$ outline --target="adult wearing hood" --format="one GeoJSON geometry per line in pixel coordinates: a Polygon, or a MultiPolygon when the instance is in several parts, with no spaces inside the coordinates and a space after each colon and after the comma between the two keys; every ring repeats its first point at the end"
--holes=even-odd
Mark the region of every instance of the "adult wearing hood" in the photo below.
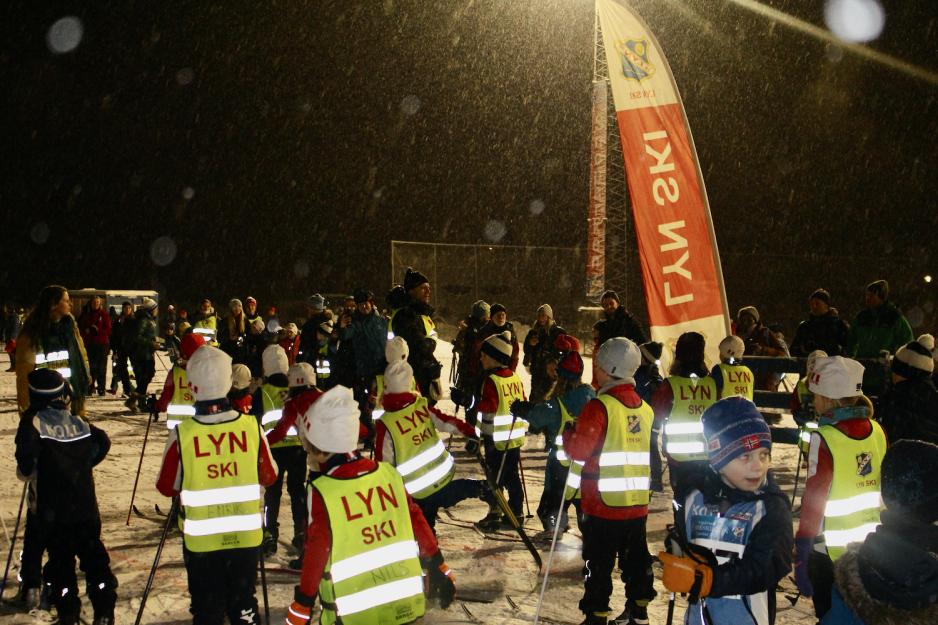
{"type": "Polygon", "coordinates": [[[836,584],[832,597],[832,607],[822,620],[820,625],[931,625],[938,622],[938,501],[938,492],[933,487],[934,476],[938,474],[938,446],[923,441],[903,440],[894,444],[886,453],[882,467],[882,496],[887,509],[881,512],[881,524],[861,543],[853,543],[835,564],[834,575],[836,584]]]}

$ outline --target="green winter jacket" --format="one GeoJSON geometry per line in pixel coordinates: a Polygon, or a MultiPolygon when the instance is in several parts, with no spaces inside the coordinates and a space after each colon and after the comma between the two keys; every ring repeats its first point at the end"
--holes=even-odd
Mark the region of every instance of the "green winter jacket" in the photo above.
{"type": "Polygon", "coordinates": [[[912,330],[909,323],[898,309],[892,304],[887,302],[876,308],[863,309],[856,317],[848,333],[846,355],[856,358],[877,358],[881,350],[887,350],[892,354],[900,347],[913,340],[912,330]]]}
{"type": "Polygon", "coordinates": [[[146,310],[140,309],[135,312],[136,331],[132,346],[132,350],[129,355],[132,360],[147,360],[152,358],[154,350],[153,345],[157,335],[157,326],[155,320],[146,310]]]}

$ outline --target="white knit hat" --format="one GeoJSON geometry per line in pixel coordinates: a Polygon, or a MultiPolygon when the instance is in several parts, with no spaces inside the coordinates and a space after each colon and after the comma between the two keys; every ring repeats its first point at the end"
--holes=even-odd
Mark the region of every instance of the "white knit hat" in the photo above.
{"type": "Polygon", "coordinates": [[[605,340],[597,352],[596,359],[597,365],[604,371],[612,377],[634,382],[633,376],[641,363],[641,354],[639,348],[629,339],[622,337],[617,337],[605,340]]]}
{"type": "Polygon", "coordinates": [[[934,370],[935,364],[932,354],[935,348],[935,338],[929,334],[923,334],[917,339],[906,344],[897,351],[891,365],[892,372],[908,379],[929,377],[934,370]]]}
{"type": "Polygon", "coordinates": [[[316,374],[314,368],[307,361],[290,366],[288,373],[288,382],[289,388],[305,387],[310,386],[314,386],[316,381],[316,374]]]}
{"type": "Polygon", "coordinates": [[[511,334],[507,331],[497,334],[495,334],[487,338],[481,345],[481,352],[503,365],[507,366],[511,364],[513,348],[511,341],[511,334]]]}
{"type": "Polygon", "coordinates": [[[255,331],[259,333],[265,330],[265,324],[261,318],[257,318],[252,322],[252,326],[255,331]]]}
{"type": "Polygon", "coordinates": [[[401,337],[396,336],[387,342],[385,349],[385,357],[387,362],[390,363],[400,360],[407,360],[409,356],[409,348],[405,340],[401,337]]]}
{"type": "Polygon", "coordinates": [[[143,310],[151,311],[157,308],[157,302],[151,298],[147,297],[143,297],[140,304],[140,308],[145,309],[143,310]]]}
{"type": "Polygon", "coordinates": [[[412,387],[413,370],[406,361],[400,360],[389,364],[385,370],[384,375],[384,386],[387,393],[400,393],[409,392],[412,387]]]}
{"type": "Polygon", "coordinates": [[[828,354],[823,350],[815,350],[808,354],[806,361],[806,374],[809,379],[813,372],[817,359],[823,357],[828,357],[828,354]]]}
{"type": "Polygon", "coordinates": [[[303,427],[307,438],[318,450],[329,453],[348,453],[354,451],[357,446],[359,427],[359,407],[354,398],[352,390],[340,385],[332,388],[319,397],[305,413],[303,427]]]}
{"type": "Polygon", "coordinates": [[[334,328],[334,324],[331,320],[327,320],[321,323],[320,323],[318,327],[318,331],[328,336],[332,334],[334,328]]]}
{"type": "Polygon", "coordinates": [[[285,351],[280,345],[270,345],[264,351],[262,355],[262,363],[264,376],[268,377],[275,374],[287,374],[289,367],[289,361],[285,351]]]}
{"type": "Polygon", "coordinates": [[[197,400],[201,401],[225,398],[230,389],[232,382],[232,359],[223,351],[210,345],[206,345],[196,350],[186,367],[189,386],[197,400]]]}
{"type": "Polygon", "coordinates": [[[239,390],[247,388],[250,384],[251,377],[250,369],[245,365],[240,363],[232,365],[231,384],[232,389],[239,390]]]}
{"type": "Polygon", "coordinates": [[[808,382],[808,387],[811,392],[832,399],[839,399],[858,396],[862,395],[862,385],[864,366],[855,360],[838,356],[831,357],[818,357],[815,362],[813,371],[808,382]]]}
{"type": "Polygon", "coordinates": [[[553,311],[550,305],[545,303],[538,307],[536,313],[539,314],[543,311],[549,319],[553,319],[553,311]]]}
{"type": "Polygon", "coordinates": [[[727,360],[731,358],[738,360],[742,359],[745,349],[745,343],[741,338],[735,335],[730,335],[723,339],[719,345],[719,352],[721,360],[727,360]]]}

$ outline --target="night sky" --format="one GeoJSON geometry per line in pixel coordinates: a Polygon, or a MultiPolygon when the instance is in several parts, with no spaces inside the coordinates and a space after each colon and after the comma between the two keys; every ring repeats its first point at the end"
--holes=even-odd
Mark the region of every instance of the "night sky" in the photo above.
{"type": "MultiPolygon", "coordinates": [[[[9,1],[0,28],[0,74],[4,104],[0,298],[29,302],[46,282],[103,288],[157,288],[164,297],[189,305],[204,294],[219,300],[252,293],[263,302],[297,300],[314,291],[334,293],[365,285],[382,294],[390,284],[390,239],[514,245],[584,247],[587,198],[593,6],[589,0],[377,0],[366,2],[143,2],[100,0],[91,3],[9,1]],[[80,18],[84,33],[75,51],[53,55],[46,40],[51,25],[66,15],[80,18]]],[[[655,33],[669,60],[686,107],[711,205],[731,310],[751,303],[792,332],[814,288],[827,287],[843,313],[851,317],[859,308],[864,283],[885,276],[917,332],[934,330],[938,282],[934,240],[938,216],[938,84],[839,48],[756,13],[743,0],[646,0],[632,2],[655,33]]],[[[885,1],[886,30],[870,47],[938,77],[938,9],[931,0],[885,1]]],[[[562,308],[583,304],[582,267],[565,267],[552,292],[530,294],[562,308]]],[[[761,3],[823,28],[822,4],[777,0],[761,3]]],[[[482,280],[510,289],[528,289],[516,273],[488,269],[482,280]]],[[[626,305],[644,316],[644,304],[636,287],[626,305]]],[[[632,261],[629,281],[638,285],[638,265],[632,261]]]]}

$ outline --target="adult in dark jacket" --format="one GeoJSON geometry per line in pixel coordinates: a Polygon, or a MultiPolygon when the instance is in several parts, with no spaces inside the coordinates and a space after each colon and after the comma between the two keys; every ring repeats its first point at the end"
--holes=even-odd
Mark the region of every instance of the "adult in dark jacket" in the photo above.
{"type": "Polygon", "coordinates": [[[107,360],[110,343],[110,337],[112,329],[110,319],[102,304],[101,296],[94,295],[78,320],[78,325],[87,351],[92,380],[92,387],[89,391],[96,390],[99,396],[104,396],[106,389],[107,360]]]}
{"type": "Polygon", "coordinates": [[[354,346],[354,342],[351,338],[341,339],[341,330],[351,322],[352,317],[356,310],[354,296],[347,296],[343,301],[341,311],[338,316],[338,320],[334,322],[334,327],[332,339],[336,347],[335,357],[332,362],[332,378],[335,384],[339,384],[355,390],[357,379],[354,346]]]}
{"type": "Polygon", "coordinates": [[[69,412],[68,388],[59,372],[48,369],[38,369],[28,375],[31,407],[20,421],[16,436],[16,461],[19,475],[31,481],[36,490],[35,518],[45,539],[49,557],[45,569],[45,582],[50,585],[50,598],[57,607],[60,625],[75,625],[79,624],[80,606],[74,560],[77,555],[85,575],[87,592],[94,608],[93,625],[113,625],[117,582],[110,569],[108,554],[100,538],[101,527],[92,469],[104,459],[111,445],[106,433],[69,412]]]}
{"type": "Polygon", "coordinates": [[[831,608],[821,621],[821,625],[932,625],[938,621],[938,492],[933,486],[934,477],[938,472],[938,446],[922,441],[902,440],[894,444],[886,453],[882,465],[882,497],[887,507],[881,514],[881,524],[861,543],[852,543],[834,565],[835,585],[831,608]]]}
{"type": "Polygon", "coordinates": [[[15,371],[15,356],[16,342],[22,323],[22,319],[15,306],[8,304],[4,307],[5,311],[5,315],[3,319],[3,325],[0,334],[0,341],[4,346],[4,351],[8,353],[11,361],[8,371],[15,371]]]}
{"type": "Polygon", "coordinates": [[[145,402],[148,386],[155,374],[155,361],[154,354],[160,345],[157,339],[157,302],[145,296],[142,302],[134,314],[134,322],[135,330],[133,339],[130,345],[129,355],[136,379],[136,387],[125,404],[131,410],[138,409],[141,413],[147,410],[145,402]]]}
{"type": "Polygon", "coordinates": [[[331,310],[326,309],[325,299],[319,292],[308,297],[306,303],[308,316],[301,328],[299,353],[297,357],[297,362],[307,362],[312,364],[316,361],[318,349],[317,330],[321,324],[332,319],[333,315],[331,310]]]}
{"type": "Polygon", "coordinates": [[[392,313],[390,327],[392,333],[403,338],[408,345],[409,351],[408,361],[414,372],[414,376],[422,395],[427,398],[432,406],[442,395],[439,380],[443,365],[434,356],[437,335],[433,319],[434,309],[430,304],[431,287],[428,278],[420,272],[407,267],[402,287],[408,296],[408,303],[392,313]]]}
{"type": "Polygon", "coordinates": [[[830,356],[843,355],[847,340],[849,325],[840,317],[836,308],[831,307],[831,296],[825,289],[818,289],[809,296],[810,315],[799,324],[790,348],[791,355],[797,357],[807,357],[812,351],[821,350],[825,352],[830,356]]]}
{"type": "Polygon", "coordinates": [[[481,348],[481,344],[489,337],[496,334],[509,333],[512,346],[512,355],[510,368],[516,372],[520,357],[520,347],[517,335],[512,322],[508,321],[508,312],[506,307],[499,303],[493,303],[490,308],[490,320],[480,329],[474,355],[477,361],[481,348]]]}
{"type": "Polygon", "coordinates": [[[636,320],[626,308],[620,304],[619,298],[616,292],[612,290],[607,290],[602,294],[600,302],[605,317],[593,325],[594,333],[595,350],[609,338],[622,337],[630,339],[638,346],[648,341],[644,332],[636,320]]]}
{"type": "Polygon", "coordinates": [[[938,444],[938,393],[931,378],[934,368],[934,361],[931,355],[935,341],[931,334],[925,334],[898,350],[891,363],[892,386],[880,400],[878,412],[882,426],[889,441],[894,442],[900,439],[918,439],[938,444]]]}
{"type": "Polygon", "coordinates": [[[116,394],[118,380],[121,383],[124,395],[128,396],[134,391],[129,375],[129,352],[126,346],[130,344],[132,334],[134,330],[133,304],[128,301],[123,301],[120,315],[115,314],[112,318],[111,344],[112,378],[109,394],[116,394]]]}
{"type": "Polygon", "coordinates": [[[548,304],[543,304],[537,310],[537,319],[535,324],[526,335],[524,343],[524,358],[523,363],[529,370],[531,377],[531,389],[530,402],[539,403],[544,400],[553,383],[546,371],[547,362],[552,358],[557,358],[558,354],[554,347],[557,336],[567,334],[565,330],[554,321],[552,307],[548,304]]]}
{"type": "Polygon", "coordinates": [[[467,392],[474,393],[480,382],[480,366],[478,354],[481,330],[490,321],[490,305],[483,300],[478,300],[472,304],[469,315],[459,323],[459,329],[453,343],[453,351],[458,360],[456,371],[455,386],[467,392]]]}
{"type": "Polygon", "coordinates": [[[339,333],[340,345],[350,341],[353,350],[356,376],[355,395],[362,412],[362,422],[370,429],[371,421],[370,413],[372,408],[367,401],[377,375],[383,373],[386,364],[384,354],[388,328],[387,320],[379,313],[374,304],[374,293],[364,289],[359,289],[354,292],[355,309],[343,327],[343,319],[340,319],[340,328],[339,333]]]}
{"type": "Polygon", "coordinates": [[[865,309],[858,313],[848,333],[846,351],[847,355],[856,358],[878,358],[881,351],[893,352],[913,339],[911,327],[898,308],[888,301],[889,293],[889,284],[884,280],[879,280],[867,285],[864,297],[865,309]]]}
{"type": "MultiPolygon", "coordinates": [[[[763,321],[757,309],[753,306],[747,306],[740,309],[737,314],[735,334],[744,340],[745,346],[745,355],[784,357],[789,355],[787,347],[763,321]]],[[[755,389],[762,390],[776,391],[782,375],[766,371],[755,375],[755,389]]]]}
{"type": "MultiPolygon", "coordinates": [[[[229,315],[218,323],[217,336],[219,347],[231,357],[234,363],[247,364],[247,349],[245,345],[251,323],[244,311],[242,302],[238,298],[233,298],[228,302],[229,315]]],[[[261,321],[262,330],[264,325],[263,319],[261,321]]]]}

